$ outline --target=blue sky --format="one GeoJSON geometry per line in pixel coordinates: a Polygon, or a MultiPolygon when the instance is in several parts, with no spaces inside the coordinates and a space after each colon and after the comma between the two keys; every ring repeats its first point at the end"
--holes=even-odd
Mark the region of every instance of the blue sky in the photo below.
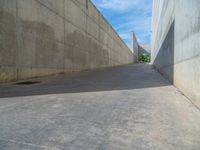
{"type": "Polygon", "coordinates": [[[150,36],[151,26],[152,6],[152,0],[92,0],[92,1],[101,12],[108,21],[114,28],[129,47],[131,42],[130,37],[130,31],[134,31],[140,44],[150,44],[150,36]]]}

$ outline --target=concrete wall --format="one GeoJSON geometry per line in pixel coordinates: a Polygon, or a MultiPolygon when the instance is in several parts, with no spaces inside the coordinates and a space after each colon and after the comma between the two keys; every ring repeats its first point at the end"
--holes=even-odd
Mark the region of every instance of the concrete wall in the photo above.
{"type": "Polygon", "coordinates": [[[139,45],[135,34],[134,32],[131,32],[131,48],[134,54],[135,58],[135,62],[139,61],[138,60],[139,49],[139,45]]]}
{"type": "Polygon", "coordinates": [[[151,53],[151,49],[150,45],[139,45],[138,49],[138,53],[139,55],[144,54],[150,55],[151,53]]]}
{"type": "Polygon", "coordinates": [[[198,106],[200,107],[200,4],[199,0],[154,0],[153,11],[152,34],[152,62],[157,69],[164,75],[178,88],[187,96],[198,106]]]}
{"type": "Polygon", "coordinates": [[[75,71],[80,70],[115,66],[132,63],[134,60],[133,54],[95,7],[89,0],[0,0],[0,82],[24,79],[35,77],[42,76],[64,72],[75,71]]]}

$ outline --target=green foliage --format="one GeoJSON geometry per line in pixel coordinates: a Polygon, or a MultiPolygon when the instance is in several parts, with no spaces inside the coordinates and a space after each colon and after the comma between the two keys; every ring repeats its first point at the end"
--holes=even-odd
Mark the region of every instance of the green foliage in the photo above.
{"type": "Polygon", "coordinates": [[[150,62],[150,55],[142,54],[140,54],[139,57],[139,62],[150,62]]]}

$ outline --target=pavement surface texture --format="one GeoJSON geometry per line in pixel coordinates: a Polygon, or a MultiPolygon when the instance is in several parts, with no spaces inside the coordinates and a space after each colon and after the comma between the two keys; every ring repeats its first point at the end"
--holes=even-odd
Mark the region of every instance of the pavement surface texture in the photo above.
{"type": "Polygon", "coordinates": [[[200,150],[200,111],[182,94],[148,64],[138,64],[92,71],[86,71],[72,75],[60,75],[52,77],[32,79],[40,83],[26,85],[9,83],[0,85],[0,150],[200,150]]]}

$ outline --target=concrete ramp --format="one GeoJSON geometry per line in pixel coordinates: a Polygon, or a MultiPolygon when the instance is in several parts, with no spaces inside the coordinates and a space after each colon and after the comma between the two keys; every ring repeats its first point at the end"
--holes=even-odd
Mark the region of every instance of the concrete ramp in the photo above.
{"type": "Polygon", "coordinates": [[[158,73],[148,64],[138,64],[136,65],[131,65],[87,72],[71,76],[61,75],[49,80],[39,80],[41,83],[30,85],[0,85],[0,149],[3,150],[199,150],[200,146],[200,111],[184,96],[180,92],[158,73]]]}

